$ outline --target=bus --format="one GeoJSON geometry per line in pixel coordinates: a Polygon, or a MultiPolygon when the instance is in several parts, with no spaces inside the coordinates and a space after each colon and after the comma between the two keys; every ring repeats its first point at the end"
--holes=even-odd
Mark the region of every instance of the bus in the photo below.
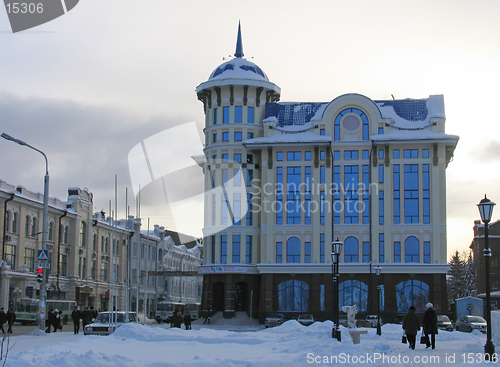
{"type": "MultiPolygon", "coordinates": [[[[16,321],[24,325],[31,323],[37,323],[38,321],[39,300],[30,298],[21,298],[15,301],[15,305],[16,321]]],[[[62,311],[62,319],[69,319],[73,310],[76,305],[76,301],[62,300],[46,300],[46,314],[47,316],[50,309],[62,311]]]]}
{"type": "Polygon", "coordinates": [[[190,313],[191,319],[191,320],[195,320],[199,318],[200,316],[200,303],[186,303],[185,306],[185,311],[190,313]]]}
{"type": "Polygon", "coordinates": [[[166,301],[162,301],[157,303],[156,307],[155,318],[158,323],[166,322],[164,323],[170,323],[171,319],[175,312],[180,312],[183,316],[185,309],[185,305],[182,303],[166,301]]]}

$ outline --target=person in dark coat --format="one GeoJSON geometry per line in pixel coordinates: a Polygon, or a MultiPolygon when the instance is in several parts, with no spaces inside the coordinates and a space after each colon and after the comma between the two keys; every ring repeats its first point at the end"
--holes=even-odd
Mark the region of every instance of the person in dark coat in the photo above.
{"type": "Polygon", "coordinates": [[[6,321],[6,314],[3,307],[0,310],[0,327],[3,334],[5,334],[4,325],[6,321]]]}
{"type": "Polygon", "coordinates": [[[78,334],[79,332],[80,324],[80,320],[82,317],[81,313],[78,309],[76,306],[72,312],[71,317],[73,322],[74,328],[74,334],[78,334]]]}
{"type": "Polygon", "coordinates": [[[55,322],[55,316],[54,311],[53,309],[49,309],[46,320],[46,333],[50,333],[53,326],[55,322]]]}
{"type": "Polygon", "coordinates": [[[189,313],[190,312],[186,312],[186,313],[183,320],[184,320],[185,328],[186,330],[190,330],[191,328],[191,317],[189,313]]]}
{"type": "Polygon", "coordinates": [[[91,320],[97,318],[98,313],[97,309],[96,311],[92,305],[90,308],[90,318],[91,320]]]}
{"type": "Polygon", "coordinates": [[[181,328],[181,325],[183,320],[181,315],[180,312],[176,312],[172,318],[171,327],[181,328]]]}
{"type": "Polygon", "coordinates": [[[62,330],[62,318],[61,320],[62,311],[60,311],[57,309],[55,309],[54,312],[54,317],[52,327],[53,325],[54,332],[57,332],[58,328],[62,330]]]}
{"type": "Polygon", "coordinates": [[[16,319],[16,315],[12,306],[8,311],[6,315],[6,317],[8,324],[8,328],[7,332],[10,333],[12,333],[12,325],[16,319]]]}
{"type": "Polygon", "coordinates": [[[423,321],[423,327],[425,335],[427,338],[427,343],[426,348],[429,348],[432,344],[432,349],[435,349],[435,335],[438,334],[437,321],[437,316],[432,303],[428,303],[426,306],[426,310],[424,314],[423,321]],[[432,336],[429,341],[429,335],[432,336]]]}
{"type": "Polygon", "coordinates": [[[91,323],[91,318],[92,320],[91,314],[89,308],[90,307],[85,307],[87,308],[83,311],[82,312],[82,324],[83,328],[87,325],[91,323]]]}
{"type": "Polygon", "coordinates": [[[407,337],[410,349],[415,349],[416,340],[416,336],[420,328],[420,323],[415,311],[415,306],[410,306],[408,313],[404,316],[403,321],[403,328],[407,337]]]}

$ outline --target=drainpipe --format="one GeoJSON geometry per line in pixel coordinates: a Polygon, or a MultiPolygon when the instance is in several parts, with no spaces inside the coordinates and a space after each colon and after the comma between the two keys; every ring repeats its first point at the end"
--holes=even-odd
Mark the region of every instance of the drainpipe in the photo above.
{"type": "Polygon", "coordinates": [[[4,202],[4,222],[3,231],[2,254],[2,260],[5,260],[5,247],[6,235],[7,219],[7,215],[6,217],[7,211],[7,204],[8,202],[13,200],[15,196],[15,193],[11,193],[9,198],[4,202]]]}
{"type": "Polygon", "coordinates": [[[57,283],[58,299],[60,299],[60,289],[59,285],[60,273],[60,253],[61,237],[63,234],[61,224],[62,226],[62,218],[66,216],[67,214],[67,210],[64,210],[63,215],[60,216],[58,221],[59,229],[58,247],[57,250],[57,283]]]}

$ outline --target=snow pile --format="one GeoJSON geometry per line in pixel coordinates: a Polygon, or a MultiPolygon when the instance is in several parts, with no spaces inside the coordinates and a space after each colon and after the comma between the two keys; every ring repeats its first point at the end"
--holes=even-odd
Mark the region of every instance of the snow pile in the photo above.
{"type": "Polygon", "coordinates": [[[75,335],[69,332],[49,334],[43,337],[26,336],[12,337],[11,343],[16,342],[8,357],[7,366],[66,367],[142,366],[146,367],[173,366],[248,366],[252,367],[271,366],[308,366],[320,364],[362,366],[388,366],[397,365],[428,366],[430,356],[435,357],[433,366],[465,365],[463,356],[481,355],[485,341],[484,335],[441,331],[436,338],[437,350],[428,349],[418,344],[416,350],[409,350],[407,345],[401,343],[402,330],[401,325],[387,324],[382,326],[382,335],[378,336],[375,329],[365,329],[369,333],[361,336],[361,343],[354,345],[347,329],[342,326],[342,342],[332,339],[332,321],[318,322],[308,327],[303,326],[293,319],[278,327],[254,332],[237,332],[204,328],[190,330],[168,329],[166,325],[155,325],[127,324],[122,326],[113,334],[107,337],[75,335]],[[33,337],[47,342],[42,345],[33,345],[33,337]],[[449,361],[451,355],[455,356],[455,364],[449,361]],[[404,358],[408,358],[408,363],[400,363],[404,358]],[[423,363],[416,363],[416,358],[423,363]]]}

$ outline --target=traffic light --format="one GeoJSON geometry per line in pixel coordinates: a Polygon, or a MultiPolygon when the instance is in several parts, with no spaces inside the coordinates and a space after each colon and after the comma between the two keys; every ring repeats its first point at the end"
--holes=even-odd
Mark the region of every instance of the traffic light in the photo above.
{"type": "Polygon", "coordinates": [[[37,282],[41,284],[42,283],[43,275],[43,270],[42,268],[38,268],[37,271],[37,282]]]}

